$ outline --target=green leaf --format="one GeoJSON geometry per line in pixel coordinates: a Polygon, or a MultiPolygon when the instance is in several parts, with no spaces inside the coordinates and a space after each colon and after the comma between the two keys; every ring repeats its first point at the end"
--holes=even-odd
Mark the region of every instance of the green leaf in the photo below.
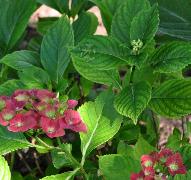
{"type": "Polygon", "coordinates": [[[71,28],[70,22],[67,17],[62,17],[50,28],[44,37],[42,42],[41,49],[41,61],[43,66],[50,76],[53,81],[57,83],[58,83],[58,81],[63,75],[70,61],[70,56],[68,48],[74,45],[74,39],[72,27],[71,28]]]}
{"type": "Polygon", "coordinates": [[[190,169],[191,167],[190,161],[191,159],[191,145],[189,144],[184,146],[183,146],[178,149],[178,150],[182,156],[184,164],[186,167],[186,169],[190,169]]]}
{"type": "Polygon", "coordinates": [[[11,180],[24,180],[23,176],[21,175],[22,174],[16,171],[13,171],[11,174],[11,180]]]}
{"type": "Polygon", "coordinates": [[[10,67],[17,70],[21,70],[36,66],[39,67],[41,66],[39,54],[35,52],[26,50],[20,50],[22,51],[17,51],[7,55],[3,57],[0,61],[1,63],[5,64],[10,67]]]}
{"type": "Polygon", "coordinates": [[[11,152],[19,149],[23,149],[29,147],[30,145],[28,141],[26,140],[25,136],[21,133],[13,133],[9,131],[8,131],[6,127],[2,127],[1,125],[0,130],[0,155],[4,155],[11,152]]]}
{"type": "Polygon", "coordinates": [[[97,5],[101,13],[102,19],[105,27],[108,33],[109,34],[110,34],[112,21],[113,17],[115,14],[118,8],[123,5],[124,1],[125,0],[101,0],[103,1],[97,0],[90,0],[93,2],[97,5]]]}
{"type": "Polygon", "coordinates": [[[151,88],[149,84],[145,82],[138,82],[140,83],[132,84],[131,84],[126,87],[116,96],[115,100],[114,105],[116,109],[119,113],[132,119],[135,124],[137,123],[138,118],[143,111],[147,106],[151,98],[151,88]]]}
{"type": "Polygon", "coordinates": [[[179,71],[186,67],[189,64],[191,64],[191,46],[189,43],[181,42],[172,42],[162,46],[158,49],[156,51],[152,57],[151,62],[155,72],[166,73],[178,72],[179,71]]]}
{"type": "Polygon", "coordinates": [[[87,0],[72,0],[71,3],[71,10],[70,14],[73,18],[74,17],[82,10],[83,10],[83,6],[84,6],[87,0]]]}
{"type": "Polygon", "coordinates": [[[137,159],[138,160],[140,160],[141,156],[145,154],[148,154],[154,151],[156,151],[156,148],[152,146],[140,135],[140,136],[134,148],[134,152],[135,156],[137,159]]]}
{"type": "Polygon", "coordinates": [[[119,135],[119,139],[121,140],[125,140],[125,141],[130,143],[135,142],[136,142],[137,138],[138,139],[140,132],[140,128],[139,126],[135,126],[131,121],[131,125],[130,122],[127,123],[129,124],[124,124],[122,128],[120,130],[119,135]]]}
{"type": "Polygon", "coordinates": [[[179,117],[187,115],[191,113],[191,81],[188,79],[173,79],[175,80],[170,80],[163,83],[160,87],[156,88],[152,94],[152,98],[150,102],[150,106],[153,111],[160,115],[171,118],[179,118],[179,117]]]}
{"type": "Polygon", "coordinates": [[[90,102],[86,103],[79,108],[78,111],[80,114],[85,124],[87,125],[87,129],[88,129],[87,133],[80,133],[81,143],[81,147],[83,158],[84,158],[94,149],[100,145],[104,143],[113,137],[118,131],[120,127],[122,118],[121,117],[115,110],[113,107],[113,100],[114,98],[112,93],[110,92],[104,92],[94,101],[96,102],[90,102]]]}
{"type": "Polygon", "coordinates": [[[135,160],[134,159],[130,157],[126,158],[121,155],[113,154],[112,155],[108,155],[102,156],[99,157],[99,167],[104,176],[104,179],[109,180],[117,180],[115,179],[125,180],[130,179],[130,176],[132,172],[137,172],[141,169],[139,168],[140,164],[139,161],[135,160]]]}
{"type": "Polygon", "coordinates": [[[44,35],[49,29],[50,28],[52,27],[56,20],[57,22],[58,18],[59,17],[48,17],[44,18],[39,18],[39,19],[37,23],[37,30],[40,34],[44,35]]]}
{"type": "Polygon", "coordinates": [[[49,76],[46,71],[45,71],[41,68],[36,67],[33,67],[29,68],[18,73],[20,79],[23,83],[24,84],[26,85],[28,89],[41,88],[41,89],[50,87],[51,85],[50,77],[49,76]]]}
{"type": "Polygon", "coordinates": [[[98,24],[98,20],[96,16],[92,13],[88,12],[82,12],[78,17],[78,18],[73,24],[74,33],[75,43],[78,43],[79,42],[86,37],[90,35],[93,35],[95,32],[97,28],[98,24]]]}
{"type": "Polygon", "coordinates": [[[33,0],[13,0],[9,1],[5,0],[0,0],[0,10],[1,14],[0,19],[0,45],[4,51],[4,53],[8,53],[6,52],[11,49],[21,37],[28,23],[28,21],[31,15],[35,9],[36,5],[35,1],[33,0]]]}
{"type": "Polygon", "coordinates": [[[190,12],[191,6],[190,1],[180,0],[174,0],[172,4],[172,1],[170,0],[153,0],[151,1],[158,2],[159,6],[160,14],[160,26],[159,31],[164,34],[169,35],[172,37],[176,37],[177,38],[191,40],[191,19],[190,12]]]}
{"type": "Polygon", "coordinates": [[[81,58],[77,57],[73,58],[73,64],[77,71],[85,78],[93,82],[94,82],[107,85],[109,86],[113,85],[115,87],[119,88],[120,86],[119,74],[118,73],[116,70],[99,70],[95,68],[94,68],[90,65],[88,63],[84,63],[81,58]]]}
{"type": "Polygon", "coordinates": [[[100,70],[106,70],[115,69],[120,65],[128,64],[127,63],[127,58],[130,53],[128,48],[125,47],[112,38],[104,36],[100,36],[96,35],[98,36],[92,36],[88,38],[81,42],[78,46],[73,49],[72,54],[73,62],[80,61],[83,63],[88,65],[93,68],[100,70]]]}
{"type": "Polygon", "coordinates": [[[179,174],[174,176],[173,180],[187,180],[191,179],[191,170],[188,170],[190,171],[186,171],[188,172],[184,175],[179,174]]]}
{"type": "Polygon", "coordinates": [[[120,141],[117,148],[117,153],[124,156],[125,157],[137,158],[135,156],[134,150],[132,146],[128,144],[123,141],[120,141]]]}
{"type": "Polygon", "coordinates": [[[178,129],[175,128],[173,131],[173,134],[169,136],[168,141],[166,145],[166,147],[175,150],[173,151],[179,150],[182,144],[181,133],[178,129]]]}
{"type": "Polygon", "coordinates": [[[131,30],[131,26],[134,19],[135,18],[137,18],[137,16],[141,11],[146,10],[150,8],[149,2],[146,0],[127,0],[117,11],[114,17],[113,18],[111,30],[111,34],[114,38],[115,37],[123,43],[127,44],[130,48],[131,36],[130,38],[131,30]]]}
{"type": "Polygon", "coordinates": [[[55,168],[59,169],[65,166],[69,166],[69,167],[73,165],[74,164],[70,161],[65,152],[68,151],[66,152],[71,153],[71,149],[72,149],[70,144],[62,144],[61,149],[62,147],[62,150],[58,150],[56,149],[51,151],[51,155],[53,164],[55,168]]]}
{"type": "Polygon", "coordinates": [[[62,13],[66,13],[66,15],[69,11],[69,5],[68,0],[35,0],[38,2],[42,4],[46,4],[48,6],[53,8],[62,13]]]}
{"type": "Polygon", "coordinates": [[[144,44],[146,44],[152,40],[155,35],[156,31],[157,33],[159,22],[159,15],[157,7],[157,5],[154,5],[152,8],[142,11],[134,18],[131,24],[130,31],[130,39],[131,41],[140,39],[143,43],[144,44]]]}
{"type": "Polygon", "coordinates": [[[43,36],[39,36],[31,38],[28,44],[27,49],[32,51],[39,52],[40,52],[40,47],[41,49],[40,45],[41,47],[42,37],[43,36]]]}
{"type": "Polygon", "coordinates": [[[0,157],[0,170],[1,168],[0,173],[0,179],[3,180],[11,180],[11,173],[7,162],[1,155],[0,157]]]}
{"type": "Polygon", "coordinates": [[[24,89],[25,87],[23,83],[19,80],[9,80],[4,83],[0,85],[0,95],[5,95],[9,96],[12,95],[13,92],[18,89],[24,89]]]}
{"type": "Polygon", "coordinates": [[[74,171],[70,171],[68,172],[67,172],[60,174],[48,176],[41,179],[39,180],[69,180],[73,179],[74,174],[75,175],[74,171]]]}

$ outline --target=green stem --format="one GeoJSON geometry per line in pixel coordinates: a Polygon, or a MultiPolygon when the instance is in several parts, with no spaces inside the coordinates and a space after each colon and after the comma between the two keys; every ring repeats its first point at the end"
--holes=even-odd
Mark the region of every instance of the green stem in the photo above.
{"type": "Polygon", "coordinates": [[[72,155],[72,154],[66,151],[63,152],[65,153],[68,158],[69,156],[69,158],[76,167],[80,168],[81,171],[85,178],[87,179],[88,176],[83,167],[82,164],[77,161],[72,155]]]}
{"type": "Polygon", "coordinates": [[[45,147],[49,149],[51,149],[49,150],[56,148],[53,146],[51,146],[46,143],[41,139],[38,137],[34,138],[45,147]]]}
{"type": "Polygon", "coordinates": [[[134,65],[131,70],[130,79],[129,80],[129,84],[132,84],[133,83],[133,79],[136,67],[134,65]]]}
{"type": "Polygon", "coordinates": [[[15,152],[12,152],[11,155],[10,168],[12,170],[14,165],[15,157],[15,152]]]}
{"type": "MultiPolygon", "coordinates": [[[[70,152],[67,151],[62,149],[63,148],[51,146],[46,143],[38,137],[34,138],[45,147],[50,150],[56,149],[62,151],[62,152],[58,154],[65,154],[71,161],[73,165],[77,168],[79,168],[82,173],[87,180],[87,178],[88,176],[83,167],[73,156],[70,152]]],[[[57,138],[57,141],[60,146],[61,144],[61,142],[59,138],[57,138]]]]}

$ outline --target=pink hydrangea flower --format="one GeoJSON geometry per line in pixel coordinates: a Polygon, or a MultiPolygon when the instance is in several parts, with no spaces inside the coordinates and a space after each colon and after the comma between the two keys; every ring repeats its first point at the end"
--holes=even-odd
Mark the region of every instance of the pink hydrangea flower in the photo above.
{"type": "Polygon", "coordinates": [[[165,163],[167,158],[172,155],[173,155],[173,154],[172,150],[171,150],[167,148],[166,148],[162,150],[158,153],[158,155],[159,159],[163,162],[165,163]]]}
{"type": "Polygon", "coordinates": [[[56,110],[53,106],[47,106],[46,109],[44,109],[41,113],[42,115],[47,117],[51,119],[55,119],[57,117],[56,110]]]}
{"type": "Polygon", "coordinates": [[[168,157],[165,164],[168,168],[169,173],[173,176],[177,174],[186,174],[186,167],[184,166],[182,158],[180,154],[178,153],[176,153],[168,157]]]}
{"type": "Polygon", "coordinates": [[[14,118],[15,115],[15,111],[8,109],[4,109],[1,111],[0,118],[0,124],[3,126],[7,126],[8,125],[10,120],[14,118]]]}
{"type": "Polygon", "coordinates": [[[8,128],[9,131],[16,132],[25,132],[29,130],[30,129],[32,129],[37,126],[37,122],[36,118],[33,114],[35,113],[30,111],[24,114],[20,114],[22,113],[16,115],[11,121],[10,119],[10,124],[8,128]]]}
{"type": "Polygon", "coordinates": [[[71,109],[78,105],[78,101],[74,100],[69,100],[66,102],[60,102],[55,93],[44,89],[34,89],[30,90],[16,90],[11,97],[4,96],[0,96],[0,124],[4,126],[8,126],[8,131],[19,132],[24,132],[30,129],[42,129],[50,138],[62,136],[65,134],[64,129],[70,129],[77,132],[87,132],[87,127],[83,122],[78,112],[71,109]]]}
{"type": "Polygon", "coordinates": [[[43,89],[44,90],[39,90],[36,92],[36,96],[39,100],[43,102],[50,103],[53,99],[54,98],[56,97],[55,93],[51,92],[47,90],[43,89]]]}
{"type": "Polygon", "coordinates": [[[60,121],[52,119],[45,117],[41,117],[41,126],[43,130],[47,135],[47,136],[51,138],[63,136],[65,133],[64,129],[60,127],[59,122],[60,121]]]}
{"type": "Polygon", "coordinates": [[[1,96],[0,99],[0,110],[1,110],[6,107],[6,100],[9,98],[6,96],[1,96]]]}
{"type": "Polygon", "coordinates": [[[142,167],[146,168],[147,167],[152,167],[154,165],[154,161],[152,157],[153,156],[148,155],[145,155],[141,156],[141,163],[142,167]]]}
{"type": "Polygon", "coordinates": [[[146,167],[145,169],[144,167],[144,171],[143,169],[145,177],[152,178],[154,178],[155,174],[155,171],[153,167],[146,167]]]}
{"type": "Polygon", "coordinates": [[[13,103],[16,109],[21,109],[25,106],[28,101],[29,103],[30,95],[26,90],[16,90],[13,95],[12,97],[13,103]]]}
{"type": "Polygon", "coordinates": [[[70,129],[76,132],[87,132],[87,128],[85,124],[83,122],[81,118],[79,113],[78,112],[74,110],[69,109],[65,111],[64,116],[65,117],[63,117],[58,121],[60,121],[60,125],[61,127],[66,129],[70,129]]]}
{"type": "Polygon", "coordinates": [[[72,109],[76,107],[78,103],[78,101],[74,100],[68,100],[67,103],[69,109],[72,109]]]}
{"type": "Polygon", "coordinates": [[[159,160],[159,156],[158,152],[152,152],[149,154],[152,158],[154,163],[158,162],[159,160]]]}
{"type": "Polygon", "coordinates": [[[145,172],[141,171],[138,173],[132,173],[130,177],[130,180],[144,180],[144,173],[145,172]]]}

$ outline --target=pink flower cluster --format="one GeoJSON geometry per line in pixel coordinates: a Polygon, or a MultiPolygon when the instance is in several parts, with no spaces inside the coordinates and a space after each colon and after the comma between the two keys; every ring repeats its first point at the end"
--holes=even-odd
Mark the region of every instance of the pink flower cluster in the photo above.
{"type": "Polygon", "coordinates": [[[143,155],[141,158],[141,162],[142,170],[138,173],[132,173],[130,179],[133,180],[154,180],[156,179],[167,180],[169,175],[174,176],[177,174],[186,174],[186,167],[184,166],[182,158],[180,154],[178,153],[173,153],[173,151],[169,149],[165,148],[167,149],[164,149],[159,152],[152,152],[151,154],[147,155],[143,155]]]}
{"type": "Polygon", "coordinates": [[[87,130],[86,126],[83,122],[78,112],[73,110],[79,102],[75,100],[68,100],[67,102],[63,102],[56,98],[56,94],[47,90],[40,90],[35,89],[31,90],[17,90],[10,96],[0,96],[0,124],[3,126],[8,126],[8,130],[14,132],[25,132],[31,129],[41,129],[51,138],[56,137],[63,136],[65,133],[64,129],[70,129],[76,132],[86,132],[87,130]]]}

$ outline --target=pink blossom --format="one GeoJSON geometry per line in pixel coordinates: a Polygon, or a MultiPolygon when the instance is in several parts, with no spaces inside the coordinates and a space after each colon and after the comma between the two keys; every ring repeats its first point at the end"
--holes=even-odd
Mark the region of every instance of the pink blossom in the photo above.
{"type": "Polygon", "coordinates": [[[168,157],[165,164],[168,168],[169,173],[173,176],[177,174],[186,174],[186,167],[184,166],[182,158],[180,154],[178,153],[176,153],[168,157]]]}
{"type": "Polygon", "coordinates": [[[67,103],[69,109],[72,109],[76,107],[78,103],[78,101],[74,100],[68,100],[67,103]]]}
{"type": "Polygon", "coordinates": [[[60,127],[59,122],[60,121],[52,119],[45,117],[41,117],[41,126],[44,131],[50,138],[63,136],[65,134],[64,129],[60,127]]]}
{"type": "Polygon", "coordinates": [[[15,111],[8,109],[4,109],[1,111],[0,118],[0,124],[3,126],[7,126],[8,125],[10,120],[15,116],[15,111]]]}
{"type": "Polygon", "coordinates": [[[10,124],[8,128],[9,131],[16,132],[24,132],[30,130],[28,129],[32,129],[37,126],[37,121],[34,115],[31,114],[35,113],[30,111],[24,114],[20,114],[22,113],[16,115],[11,121],[10,119],[10,124]]]}

